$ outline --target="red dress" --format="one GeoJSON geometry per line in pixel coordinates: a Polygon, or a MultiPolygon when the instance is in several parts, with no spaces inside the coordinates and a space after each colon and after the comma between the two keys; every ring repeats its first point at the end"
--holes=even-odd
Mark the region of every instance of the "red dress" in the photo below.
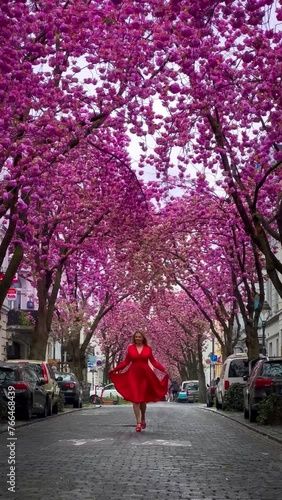
{"type": "Polygon", "coordinates": [[[126,400],[135,403],[144,403],[162,401],[168,389],[168,376],[167,374],[160,380],[149,365],[149,361],[158,370],[165,372],[164,367],[156,361],[152,353],[151,347],[144,345],[140,355],[135,344],[131,344],[128,348],[126,359],[114,368],[109,375],[117,390],[126,400]],[[114,373],[127,367],[129,365],[128,369],[120,373],[114,373]]]}

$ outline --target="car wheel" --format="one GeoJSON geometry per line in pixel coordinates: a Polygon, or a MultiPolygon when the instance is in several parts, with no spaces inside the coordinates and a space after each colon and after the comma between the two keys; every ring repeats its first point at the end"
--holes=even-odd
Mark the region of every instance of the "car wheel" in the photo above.
{"type": "Polygon", "coordinates": [[[244,418],[247,419],[249,418],[249,410],[248,409],[244,407],[244,418]]]}
{"type": "Polygon", "coordinates": [[[52,399],[49,399],[48,401],[48,405],[47,414],[48,416],[52,416],[53,410],[52,399]]]}
{"type": "Polygon", "coordinates": [[[32,417],[33,404],[32,401],[29,401],[26,408],[22,411],[21,415],[24,420],[30,420],[32,417]]]}
{"type": "Polygon", "coordinates": [[[217,410],[221,409],[222,406],[219,402],[216,396],[216,408],[217,410]]]}
{"type": "Polygon", "coordinates": [[[255,422],[257,417],[257,413],[256,411],[252,409],[251,404],[249,404],[249,421],[251,422],[255,422]]]}
{"type": "Polygon", "coordinates": [[[58,402],[56,402],[53,406],[53,414],[58,414],[59,410],[58,402]]]}
{"type": "Polygon", "coordinates": [[[80,406],[80,400],[79,399],[75,401],[74,400],[73,407],[74,408],[79,408],[80,406]]]}
{"type": "Polygon", "coordinates": [[[47,398],[45,402],[44,408],[42,413],[39,416],[42,418],[46,418],[48,416],[48,412],[49,398],[47,398]]]}

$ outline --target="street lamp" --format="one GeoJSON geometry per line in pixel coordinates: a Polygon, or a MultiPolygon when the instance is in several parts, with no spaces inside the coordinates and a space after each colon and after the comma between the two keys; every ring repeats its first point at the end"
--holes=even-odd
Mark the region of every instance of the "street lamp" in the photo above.
{"type": "Polygon", "coordinates": [[[267,301],[264,301],[264,303],[262,309],[263,316],[262,323],[262,354],[265,355],[266,355],[265,335],[266,324],[269,318],[271,310],[271,308],[267,301]]]}

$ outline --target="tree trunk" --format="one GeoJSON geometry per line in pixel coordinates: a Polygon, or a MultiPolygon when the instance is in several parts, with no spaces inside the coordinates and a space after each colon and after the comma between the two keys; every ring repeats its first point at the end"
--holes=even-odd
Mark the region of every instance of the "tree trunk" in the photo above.
{"type": "Polygon", "coordinates": [[[190,351],[189,356],[190,359],[188,360],[187,365],[187,369],[186,369],[188,377],[187,380],[198,380],[198,361],[196,353],[190,351]]]}
{"type": "Polygon", "coordinates": [[[187,380],[188,376],[186,368],[184,368],[179,362],[178,364],[178,370],[180,377],[181,381],[186,380],[187,380]]]}
{"type": "Polygon", "coordinates": [[[202,344],[203,344],[201,335],[198,335],[197,341],[198,355],[198,370],[199,390],[199,402],[201,403],[205,403],[206,401],[206,383],[204,369],[203,363],[202,344]]]}
{"type": "Polygon", "coordinates": [[[259,356],[260,352],[257,328],[250,324],[246,324],[245,326],[246,330],[246,343],[248,351],[248,357],[249,361],[253,359],[257,359],[259,356]]]}
{"type": "Polygon", "coordinates": [[[37,321],[34,329],[32,333],[32,343],[29,356],[29,359],[46,360],[46,351],[48,340],[49,333],[47,332],[45,318],[41,317],[37,321]]]}
{"type": "Polygon", "coordinates": [[[109,348],[106,348],[105,353],[105,357],[103,373],[103,384],[107,384],[109,382],[109,378],[108,373],[110,369],[110,355],[109,348]]]}
{"type": "Polygon", "coordinates": [[[75,374],[79,381],[86,381],[86,357],[85,350],[81,348],[79,344],[80,339],[79,336],[76,338],[68,341],[65,347],[67,354],[68,359],[68,363],[70,367],[70,371],[75,374]]]}
{"type": "Polygon", "coordinates": [[[227,332],[224,332],[225,341],[223,345],[221,346],[222,350],[222,361],[224,362],[228,356],[232,355],[233,353],[232,337],[232,333],[228,330],[227,332]]]}
{"type": "Polygon", "coordinates": [[[32,340],[30,353],[29,358],[34,359],[45,360],[46,356],[46,351],[48,340],[49,333],[47,329],[47,306],[45,286],[45,281],[44,279],[38,283],[38,298],[39,302],[38,315],[35,327],[32,333],[32,340]]]}

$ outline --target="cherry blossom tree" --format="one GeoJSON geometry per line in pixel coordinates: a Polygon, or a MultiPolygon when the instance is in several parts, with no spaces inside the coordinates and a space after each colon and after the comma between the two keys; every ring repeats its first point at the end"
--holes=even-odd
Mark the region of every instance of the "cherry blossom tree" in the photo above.
{"type": "Polygon", "coordinates": [[[276,250],[281,247],[281,215],[282,211],[281,192],[282,133],[281,128],[281,29],[282,11],[280,3],[273,0],[213,1],[201,0],[190,2],[184,1],[170,1],[168,9],[161,12],[162,23],[167,25],[166,37],[160,50],[159,59],[169,56],[172,62],[160,76],[158,88],[165,113],[164,123],[156,140],[155,154],[150,157],[160,176],[166,177],[170,167],[174,166],[176,154],[180,179],[195,173],[199,177],[198,191],[203,193],[207,183],[216,184],[227,200],[232,200],[241,219],[244,230],[264,257],[266,270],[278,293],[282,297],[282,264],[276,250]]]}
{"type": "MultiPolygon", "coordinates": [[[[0,306],[4,300],[13,277],[23,259],[25,245],[32,246],[27,227],[29,221],[40,215],[41,200],[49,197],[46,180],[56,182],[59,200],[59,186],[69,184],[69,191],[73,190],[72,175],[78,158],[83,162],[86,157],[94,154],[93,148],[99,158],[104,154],[103,164],[114,158],[128,170],[131,166],[115,145],[124,144],[124,127],[128,124],[137,134],[140,127],[140,113],[149,121],[151,106],[145,106],[143,101],[155,92],[149,83],[157,80],[160,67],[154,57],[156,51],[152,38],[154,18],[151,14],[156,2],[115,2],[104,0],[99,2],[55,0],[2,0],[0,8],[1,31],[0,46],[1,74],[0,79],[1,114],[0,127],[1,134],[0,155],[1,176],[0,205],[0,217],[4,217],[7,230],[0,247],[0,266],[10,248],[10,262],[0,286],[0,306]],[[39,214],[28,212],[32,200],[39,202],[39,214]]],[[[87,183],[88,175],[80,164],[80,183],[87,183]]],[[[108,177],[101,181],[105,187],[108,177]]],[[[83,234],[90,230],[87,224],[83,234]]]]}
{"type": "Polygon", "coordinates": [[[206,387],[203,363],[203,345],[205,340],[209,334],[209,328],[207,323],[203,320],[200,312],[195,305],[187,296],[184,292],[167,292],[163,294],[159,294],[159,301],[154,305],[150,327],[152,331],[156,352],[166,356],[168,369],[173,378],[174,368],[177,368],[179,380],[199,380],[200,398],[201,403],[206,401],[206,387]]]}
{"type": "Polygon", "coordinates": [[[136,330],[139,329],[148,335],[148,318],[142,309],[141,305],[131,300],[128,299],[116,305],[103,319],[100,323],[96,333],[96,338],[105,357],[103,375],[103,381],[105,384],[108,380],[108,375],[109,369],[118,364],[125,357],[127,348],[132,341],[132,337],[136,330]]]}

